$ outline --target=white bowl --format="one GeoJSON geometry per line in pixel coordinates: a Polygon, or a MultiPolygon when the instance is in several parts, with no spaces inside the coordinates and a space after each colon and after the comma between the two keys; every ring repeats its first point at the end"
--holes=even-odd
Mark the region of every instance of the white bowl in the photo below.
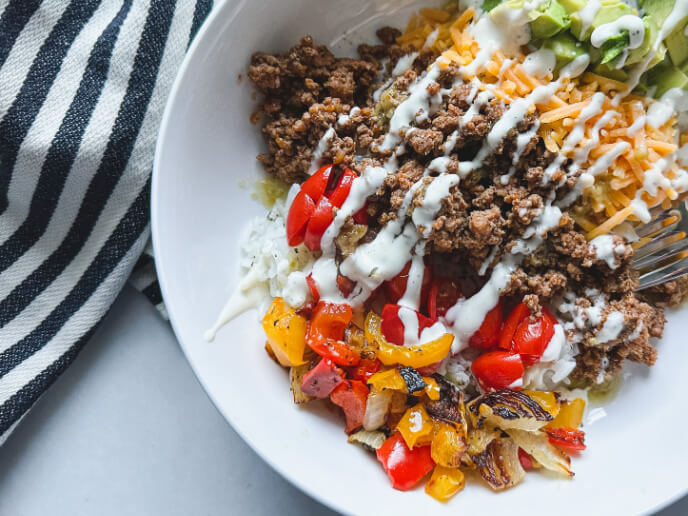
{"type": "Polygon", "coordinates": [[[360,514],[520,514],[633,514],[655,511],[685,493],[688,482],[685,478],[688,448],[680,437],[688,426],[688,412],[683,394],[688,384],[688,375],[682,372],[688,361],[685,318],[671,317],[655,368],[628,367],[632,375],[616,398],[606,408],[608,416],[587,427],[588,450],[574,462],[575,480],[565,480],[536,473],[528,475],[523,485],[498,495],[474,481],[448,504],[437,503],[420,489],[404,493],[393,490],[375,457],[348,443],[339,414],[322,405],[301,409],[292,404],[287,375],[266,356],[263,333],[255,312],[244,314],[223,329],[213,343],[205,343],[202,333],[211,326],[238,278],[238,238],[246,223],[265,209],[251,198],[251,187],[261,171],[254,156],[264,147],[259,129],[248,121],[256,102],[245,73],[251,53],[258,50],[278,51],[287,49],[308,33],[318,42],[333,45],[341,53],[351,53],[362,37],[372,41],[373,30],[384,24],[402,25],[419,2],[398,0],[313,0],[230,1],[216,8],[191,47],[167,105],[157,150],[152,191],[152,227],[159,278],[174,330],[199,380],[223,415],[263,459],[305,492],[340,512],[360,514]]]}

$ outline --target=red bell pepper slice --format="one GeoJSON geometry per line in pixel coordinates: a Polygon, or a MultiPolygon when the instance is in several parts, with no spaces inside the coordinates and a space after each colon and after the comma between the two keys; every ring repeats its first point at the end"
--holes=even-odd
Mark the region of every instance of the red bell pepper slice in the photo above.
{"type": "Polygon", "coordinates": [[[369,390],[364,382],[357,380],[346,380],[333,390],[329,397],[331,401],[342,408],[346,419],[346,432],[350,433],[358,428],[362,426],[366,408],[366,404],[369,390]]]}
{"type": "Polygon", "coordinates": [[[558,428],[547,428],[546,431],[550,443],[568,452],[577,452],[586,449],[585,440],[585,435],[584,431],[567,427],[560,427],[558,428]]]}
{"type": "Polygon", "coordinates": [[[354,281],[351,280],[345,276],[338,274],[336,280],[338,288],[344,297],[347,298],[351,293],[356,285],[354,281]]]}
{"type": "Polygon", "coordinates": [[[448,278],[435,276],[433,279],[429,292],[427,300],[427,310],[429,318],[436,319],[445,315],[448,310],[455,304],[461,296],[461,292],[457,282],[448,278]]]}
{"type": "Polygon", "coordinates": [[[349,194],[353,181],[357,176],[354,172],[347,168],[342,174],[339,179],[336,186],[331,193],[326,194],[329,199],[331,204],[337,208],[341,208],[349,194]]]}
{"type": "Polygon", "coordinates": [[[343,382],[343,374],[342,370],[336,367],[329,359],[322,358],[314,368],[310,370],[302,377],[301,390],[305,393],[316,398],[327,398],[333,390],[343,382]]]}
{"type": "Polygon", "coordinates": [[[322,167],[307,179],[301,186],[301,191],[306,193],[308,195],[317,203],[327,190],[333,170],[333,164],[329,164],[322,167]]]}
{"type": "Polygon", "coordinates": [[[554,334],[554,326],[549,316],[544,314],[533,322],[528,316],[520,322],[514,334],[512,345],[512,349],[520,354],[524,365],[528,366],[537,363],[544,352],[554,334]]]}
{"type": "Polygon", "coordinates": [[[350,377],[355,380],[359,380],[367,383],[368,379],[380,370],[381,366],[381,362],[377,359],[369,360],[371,359],[361,359],[358,365],[350,368],[349,367],[350,377]]]}
{"type": "Polygon", "coordinates": [[[306,194],[302,189],[294,199],[291,205],[287,218],[286,225],[287,241],[290,246],[297,246],[303,242],[308,223],[315,210],[316,205],[312,198],[306,194]]]}
{"type": "Polygon", "coordinates": [[[383,443],[376,453],[377,457],[391,481],[393,488],[403,491],[411,489],[426,475],[434,468],[435,464],[431,456],[430,446],[417,446],[410,450],[399,432],[396,432],[383,443]]]}
{"type": "Polygon", "coordinates": [[[321,240],[324,233],[333,220],[333,209],[332,205],[327,197],[321,197],[311,216],[305,231],[304,242],[307,247],[312,251],[317,251],[321,250],[321,240]]]}
{"type": "Polygon", "coordinates": [[[528,308],[524,303],[521,303],[515,307],[509,315],[504,323],[498,346],[500,349],[507,350],[511,350],[512,348],[513,337],[519,324],[526,318],[530,316],[530,312],[528,308]]]}
{"type": "Polygon", "coordinates": [[[364,225],[369,225],[369,215],[367,211],[367,201],[363,208],[354,213],[353,217],[354,223],[364,225]]]}
{"type": "Polygon", "coordinates": [[[487,391],[508,388],[516,390],[520,388],[514,385],[523,375],[524,371],[523,363],[519,355],[505,351],[491,351],[480,356],[473,362],[471,368],[474,375],[483,389],[487,391]]]}
{"type": "MultiPolygon", "coordinates": [[[[387,281],[383,285],[384,291],[388,302],[393,303],[397,303],[403,296],[406,290],[408,281],[408,277],[411,266],[410,260],[398,275],[392,279],[387,281]]],[[[427,302],[432,282],[432,267],[426,266],[424,270],[421,288],[421,305],[424,306],[427,302]]]]}
{"type": "Polygon", "coordinates": [[[346,328],[353,318],[353,311],[351,305],[331,303],[320,300],[316,306],[309,326],[306,341],[309,347],[319,355],[330,360],[337,365],[348,366],[357,365],[360,361],[360,356],[343,342],[344,333],[346,328]]]}
{"type": "MultiPolygon", "coordinates": [[[[404,346],[404,325],[399,315],[399,310],[403,307],[393,304],[388,304],[383,307],[381,318],[381,330],[383,335],[388,342],[401,346],[404,346]]],[[[426,317],[418,312],[412,310],[416,314],[418,321],[418,338],[424,329],[432,326],[435,321],[426,317]]]]}
{"type": "Polygon", "coordinates": [[[314,302],[317,303],[320,298],[320,293],[317,285],[311,273],[306,277],[306,281],[310,291],[312,297],[314,302]]]}
{"type": "Polygon", "coordinates": [[[471,337],[468,344],[475,349],[489,349],[495,347],[499,340],[502,327],[502,302],[500,298],[497,305],[487,313],[480,327],[471,337]]]}

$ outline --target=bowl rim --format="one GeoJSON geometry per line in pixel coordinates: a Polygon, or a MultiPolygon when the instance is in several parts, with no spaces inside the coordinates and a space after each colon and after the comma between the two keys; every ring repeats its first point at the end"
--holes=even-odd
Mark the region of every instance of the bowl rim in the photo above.
{"type": "MultiPolygon", "coordinates": [[[[166,101],[157,137],[152,173],[150,209],[151,219],[151,236],[153,251],[155,258],[154,263],[162,295],[169,317],[169,321],[177,341],[198,382],[216,409],[231,427],[256,454],[285,480],[304,494],[332,510],[344,514],[349,514],[348,509],[340,505],[336,499],[330,499],[311,489],[306,482],[292,475],[286,467],[282,467],[263,451],[259,445],[249,434],[245,433],[230,414],[223,410],[207,385],[203,375],[199,372],[181,336],[182,332],[178,326],[175,306],[168,303],[168,287],[171,275],[167,275],[166,266],[161,258],[160,216],[158,216],[161,185],[164,181],[161,166],[170,122],[182,84],[186,79],[186,73],[199,48],[209,40],[222,24],[231,20],[231,14],[227,13],[234,8],[240,9],[246,0],[215,0],[215,4],[191,43],[177,72],[166,101]]],[[[684,487],[638,514],[654,514],[666,508],[688,494],[688,482],[684,487]]]]}
{"type": "MultiPolygon", "coordinates": [[[[154,256],[162,256],[160,249],[160,219],[157,215],[159,209],[160,185],[163,182],[161,168],[166,138],[169,128],[169,123],[179,92],[187,71],[198,49],[224,21],[225,11],[231,10],[234,4],[239,8],[246,0],[217,0],[215,5],[197,33],[187,51],[178,70],[166,101],[156,143],[152,174],[150,210],[151,216],[151,238],[154,256]]],[[[177,324],[174,305],[167,302],[168,296],[168,277],[163,260],[155,260],[154,263],[159,285],[171,327],[178,343],[198,382],[214,407],[231,427],[252,450],[257,455],[284,479],[302,493],[338,513],[347,514],[346,508],[340,506],[335,502],[309,489],[307,483],[289,474],[288,470],[279,466],[271,457],[264,453],[258,444],[235,423],[231,415],[222,410],[221,405],[215,398],[193,361],[181,336],[182,334],[177,324]]]]}

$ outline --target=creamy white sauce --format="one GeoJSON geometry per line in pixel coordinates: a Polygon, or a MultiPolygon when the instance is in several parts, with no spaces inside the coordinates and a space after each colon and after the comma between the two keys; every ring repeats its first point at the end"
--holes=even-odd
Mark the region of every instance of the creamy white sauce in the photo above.
{"type": "Polygon", "coordinates": [[[611,38],[620,36],[623,31],[627,31],[629,36],[629,42],[628,49],[636,49],[642,44],[645,37],[645,26],[641,18],[635,15],[626,14],[611,22],[598,26],[592,33],[590,39],[591,44],[596,48],[600,48],[605,42],[611,38]]]}
{"type": "Polygon", "coordinates": [[[436,28],[429,34],[424,43],[423,48],[428,48],[432,47],[435,43],[439,34],[439,28],[440,27],[436,28]]]}
{"type": "Polygon", "coordinates": [[[319,141],[317,146],[313,154],[310,167],[307,174],[311,175],[314,173],[320,168],[322,155],[328,150],[331,141],[336,134],[334,128],[330,127],[323,135],[319,141]]]}
{"type": "Polygon", "coordinates": [[[651,103],[647,111],[647,123],[654,128],[659,128],[666,124],[673,115],[679,111],[685,111],[688,106],[688,96],[685,90],[677,88],[672,88],[662,95],[660,99],[651,103]]]}
{"type": "Polygon", "coordinates": [[[340,114],[337,120],[337,124],[339,125],[343,125],[347,123],[350,119],[351,116],[355,116],[359,114],[361,110],[358,106],[354,106],[349,112],[350,113],[344,113],[340,114]]]}
{"type": "Polygon", "coordinates": [[[427,188],[421,205],[415,208],[412,215],[412,220],[417,228],[424,227],[423,237],[427,239],[432,229],[432,224],[441,207],[442,200],[448,196],[451,188],[459,184],[459,177],[455,174],[445,174],[434,178],[427,188]]]}
{"type": "Polygon", "coordinates": [[[585,5],[581,10],[577,11],[577,15],[578,15],[581,21],[581,34],[584,39],[592,24],[594,19],[598,12],[601,7],[601,3],[600,0],[588,0],[585,5]]]}
{"type": "Polygon", "coordinates": [[[596,336],[597,344],[603,344],[617,339],[624,327],[624,317],[622,313],[617,311],[615,311],[608,314],[601,329],[596,336]]]}
{"type": "Polygon", "coordinates": [[[527,55],[523,63],[523,68],[529,73],[538,77],[543,78],[550,74],[552,74],[556,65],[556,57],[554,51],[543,48],[527,55]]]}
{"type": "Polygon", "coordinates": [[[647,119],[645,115],[641,115],[634,120],[632,124],[628,127],[626,131],[626,135],[632,137],[645,126],[647,119]]]}
{"type": "Polygon", "coordinates": [[[398,76],[402,74],[411,67],[414,61],[418,56],[418,52],[413,52],[400,57],[392,71],[392,76],[398,76]]]}
{"type": "Polygon", "coordinates": [[[596,254],[596,258],[606,262],[610,269],[616,269],[620,265],[619,256],[625,253],[627,246],[615,244],[613,236],[609,235],[600,235],[589,242],[590,245],[594,250],[596,254]]]}
{"type": "Polygon", "coordinates": [[[562,351],[562,349],[566,342],[566,338],[562,324],[555,324],[554,327],[554,334],[542,355],[540,358],[540,362],[552,362],[559,359],[562,351]]]}

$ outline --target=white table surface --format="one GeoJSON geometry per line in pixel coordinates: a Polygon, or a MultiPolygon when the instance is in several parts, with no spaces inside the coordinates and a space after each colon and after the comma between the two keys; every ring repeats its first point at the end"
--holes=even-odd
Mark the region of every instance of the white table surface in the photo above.
{"type": "MultiPolygon", "coordinates": [[[[156,516],[249,514],[253,515],[333,515],[331,511],[299,492],[269,468],[237,435],[214,408],[191,371],[170,329],[141,295],[126,288],[102,326],[72,366],[37,404],[0,450],[0,515],[16,516],[145,515],[156,516]]],[[[688,498],[661,512],[662,516],[688,515],[688,498]]],[[[640,468],[636,473],[643,475],[653,474],[640,468]]]]}

